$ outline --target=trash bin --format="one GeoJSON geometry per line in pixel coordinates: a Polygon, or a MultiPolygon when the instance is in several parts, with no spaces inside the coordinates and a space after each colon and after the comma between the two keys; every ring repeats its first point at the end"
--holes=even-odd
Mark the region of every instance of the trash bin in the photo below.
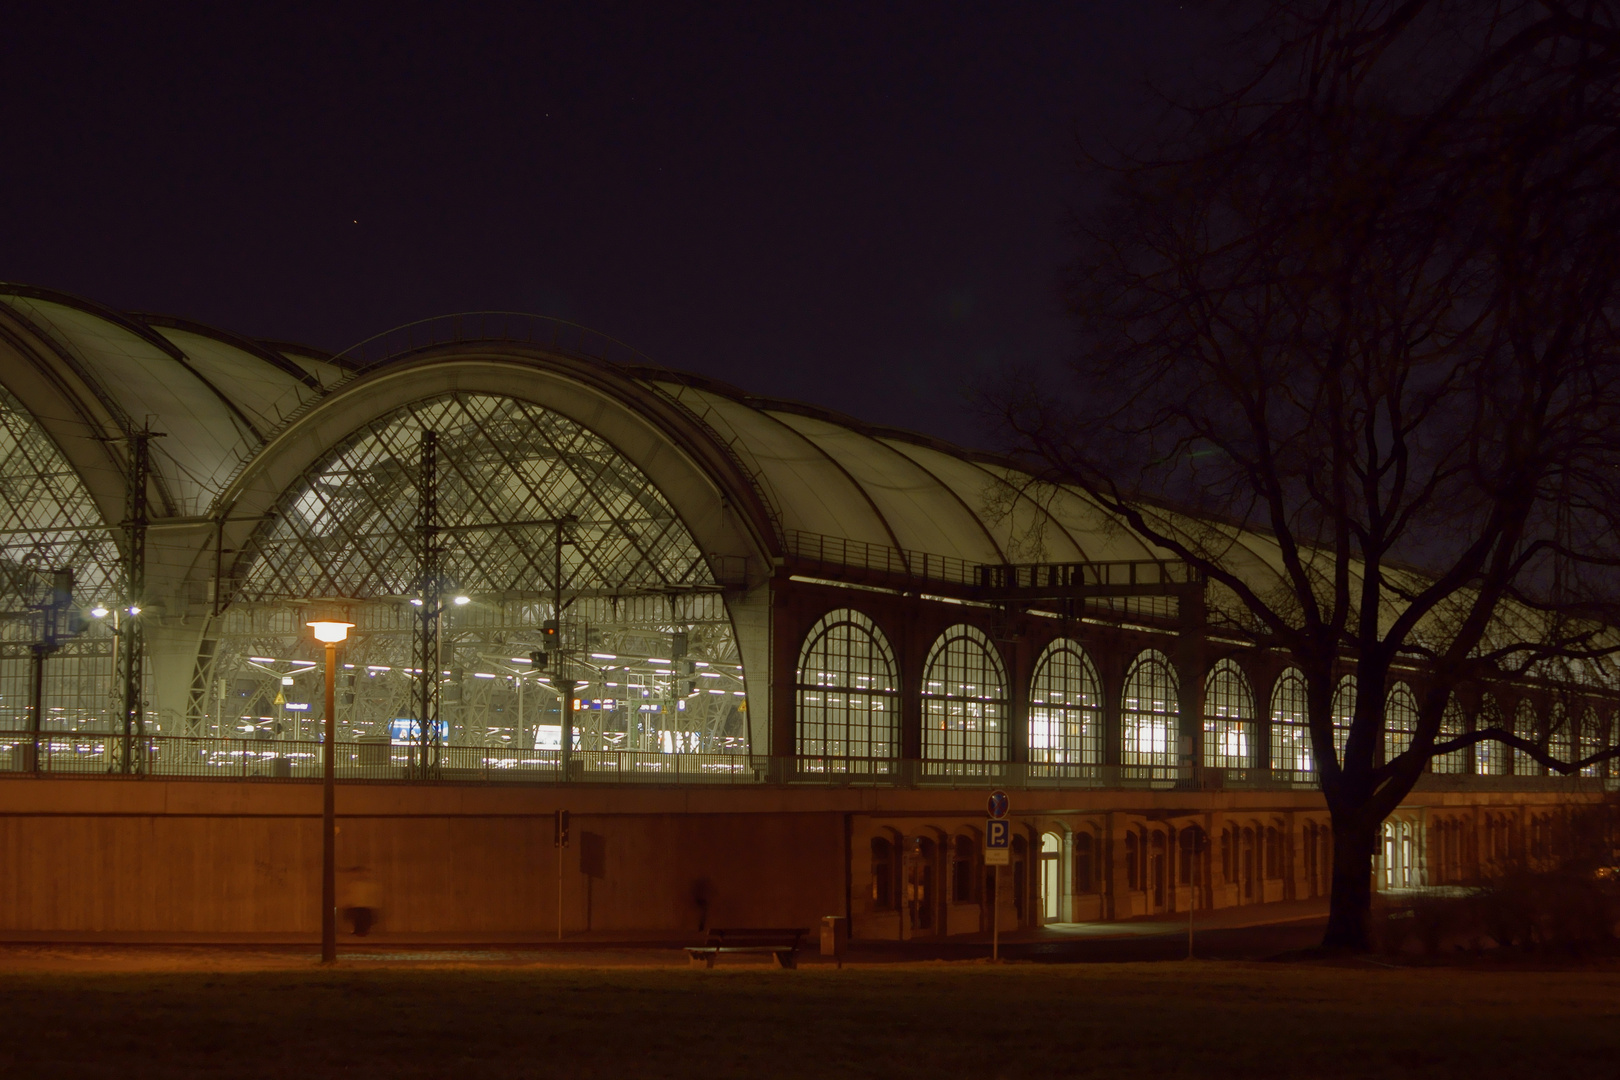
{"type": "Polygon", "coordinates": [[[821,929],[820,954],[841,959],[845,952],[848,934],[848,919],[844,916],[831,915],[823,917],[821,929]]]}
{"type": "Polygon", "coordinates": [[[288,757],[278,756],[270,759],[270,776],[276,778],[290,778],[292,774],[292,762],[288,757]]]}

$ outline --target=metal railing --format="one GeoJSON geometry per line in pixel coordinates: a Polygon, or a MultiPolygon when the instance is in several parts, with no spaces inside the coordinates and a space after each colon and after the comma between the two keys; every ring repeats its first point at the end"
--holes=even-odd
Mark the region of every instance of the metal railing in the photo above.
{"type": "Polygon", "coordinates": [[[867,570],[894,576],[964,585],[974,585],[979,564],[955,557],[927,553],[795,530],[787,530],[784,535],[785,550],[789,556],[807,563],[867,570]]]}
{"type": "MultiPolygon", "coordinates": [[[[320,742],[177,736],[146,736],[126,741],[118,734],[47,732],[38,735],[37,768],[34,736],[29,732],[0,731],[0,773],[91,777],[131,773],[157,777],[317,781],[323,776],[323,746],[320,742]]],[[[618,751],[574,751],[567,782],[683,784],[754,783],[763,777],[748,754],[618,751]]],[[[557,783],[563,781],[558,750],[529,751],[481,746],[446,746],[439,749],[439,762],[429,778],[449,782],[557,783]]],[[[337,743],[334,775],[345,782],[420,780],[420,769],[412,769],[412,746],[365,742],[337,743]]]]}
{"type": "MultiPolygon", "coordinates": [[[[439,763],[425,779],[412,764],[414,746],[377,741],[338,742],[335,775],[344,782],[412,782],[544,784],[573,783],[686,785],[783,783],[793,785],[1042,790],[1315,791],[1314,773],[1285,770],[1042,762],[993,762],[810,755],[774,757],[741,753],[669,753],[646,751],[574,751],[565,778],[557,751],[450,745],[439,749],[439,763]]],[[[118,734],[50,731],[35,737],[28,731],[0,730],[0,776],[113,777],[129,774],[162,778],[315,782],[323,776],[323,746],[320,742],[157,735],[125,740],[118,734]]],[[[1620,790],[1620,777],[1486,776],[1467,774],[1426,774],[1416,783],[1416,793],[1596,792],[1620,790]]]]}

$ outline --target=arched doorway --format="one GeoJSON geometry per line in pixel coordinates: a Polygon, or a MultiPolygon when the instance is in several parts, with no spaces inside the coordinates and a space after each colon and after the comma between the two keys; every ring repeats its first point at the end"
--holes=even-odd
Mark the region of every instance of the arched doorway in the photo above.
{"type": "Polygon", "coordinates": [[[1062,839],[1057,835],[1051,832],[1043,834],[1040,854],[1042,917],[1043,922],[1067,921],[1062,913],[1062,839]]]}

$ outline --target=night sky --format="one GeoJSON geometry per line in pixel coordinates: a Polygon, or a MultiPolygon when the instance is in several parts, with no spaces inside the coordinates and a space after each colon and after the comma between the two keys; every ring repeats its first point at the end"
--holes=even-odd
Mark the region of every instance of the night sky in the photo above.
{"type": "Polygon", "coordinates": [[[1153,89],[1174,76],[1210,33],[1181,3],[1101,0],[1080,4],[528,5],[511,9],[220,5],[193,8],[44,6],[10,10],[0,42],[0,82],[6,103],[0,190],[0,278],[72,291],[118,308],[180,314],[242,333],[338,349],[403,322],[456,311],[511,310],[565,317],[622,339],[662,364],[967,443],[983,443],[968,398],[1005,363],[1052,364],[1072,347],[1057,298],[1071,212],[1086,212],[1075,139],[1117,144],[1153,124],[1163,109],[1153,89]]]}

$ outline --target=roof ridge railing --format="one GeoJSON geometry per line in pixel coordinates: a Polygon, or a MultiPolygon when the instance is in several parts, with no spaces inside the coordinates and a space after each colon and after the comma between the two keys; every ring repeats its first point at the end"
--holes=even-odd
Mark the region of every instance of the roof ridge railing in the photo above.
{"type": "Polygon", "coordinates": [[[1096,587],[1156,587],[1201,584],[1203,579],[1196,569],[1179,560],[1147,559],[1037,563],[988,563],[790,529],[783,536],[788,556],[808,561],[874,571],[879,573],[987,589],[1026,589],[1096,587]]]}
{"type": "Polygon", "coordinates": [[[676,405],[695,420],[710,436],[715,445],[722,451],[748,480],[770,519],[770,523],[778,537],[785,537],[780,510],[763,480],[762,469],[756,460],[751,463],[737,447],[741,440],[739,434],[728,440],[710,419],[715,409],[707,402],[703,402],[701,411],[679,394],[673,393],[651,380],[641,380],[653,391],[676,405]]]}

